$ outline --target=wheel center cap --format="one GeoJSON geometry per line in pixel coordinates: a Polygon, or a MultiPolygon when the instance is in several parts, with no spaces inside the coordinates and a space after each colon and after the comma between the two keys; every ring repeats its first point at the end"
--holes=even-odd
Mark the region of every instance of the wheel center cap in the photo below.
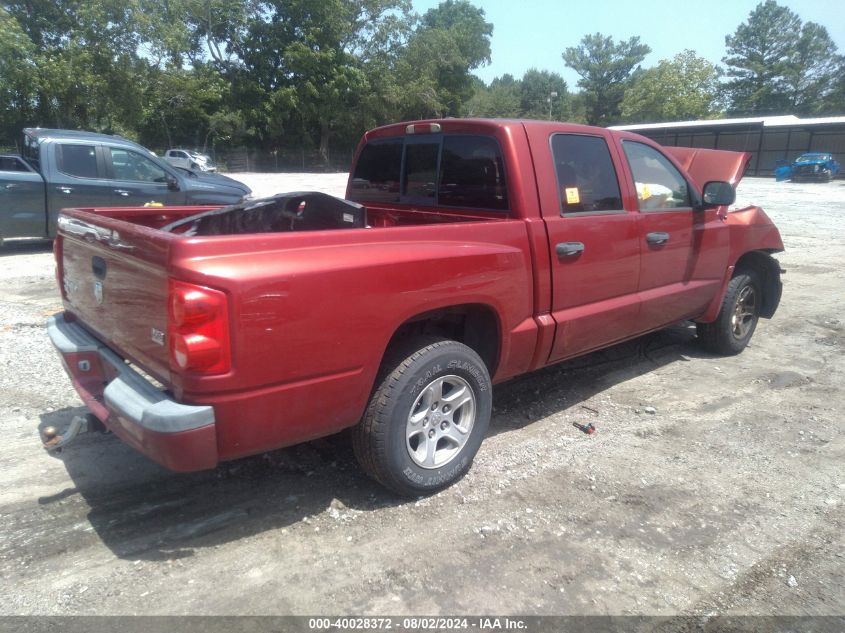
{"type": "Polygon", "coordinates": [[[432,413],[431,418],[431,424],[433,425],[437,425],[442,421],[443,417],[441,412],[440,411],[436,411],[432,413]]]}

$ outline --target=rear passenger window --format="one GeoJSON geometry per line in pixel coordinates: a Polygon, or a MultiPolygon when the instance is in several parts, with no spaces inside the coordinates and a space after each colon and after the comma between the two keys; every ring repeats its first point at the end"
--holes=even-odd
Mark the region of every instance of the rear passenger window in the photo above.
{"type": "Polygon", "coordinates": [[[568,134],[557,134],[552,137],[551,147],[557,176],[561,213],[604,211],[621,211],[623,208],[618,180],[606,142],[603,138],[592,136],[568,134]]]}
{"type": "Polygon", "coordinates": [[[98,178],[96,151],[95,146],[85,145],[59,144],[57,147],[57,166],[59,171],[68,175],[86,178],[98,178]]]}
{"type": "Polygon", "coordinates": [[[638,203],[640,211],[653,211],[691,207],[689,189],[685,179],[669,160],[654,148],[638,142],[624,141],[623,148],[631,169],[637,192],[638,203]]]}
{"type": "Polygon", "coordinates": [[[0,156],[0,171],[27,172],[32,171],[19,159],[12,156],[0,156]]]}
{"type": "Polygon", "coordinates": [[[399,202],[400,194],[400,176],[403,146],[402,138],[388,141],[377,141],[369,143],[362,150],[358,158],[351,183],[350,199],[354,200],[384,202],[399,202]]]}
{"type": "Polygon", "coordinates": [[[438,191],[438,205],[445,206],[503,210],[508,209],[508,203],[503,161],[498,144],[494,139],[486,137],[462,136],[448,136],[444,138],[441,160],[441,173],[438,191]]]}

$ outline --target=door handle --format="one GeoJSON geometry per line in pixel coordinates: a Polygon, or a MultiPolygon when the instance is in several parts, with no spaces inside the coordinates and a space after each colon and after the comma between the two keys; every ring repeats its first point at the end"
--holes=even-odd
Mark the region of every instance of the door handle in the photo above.
{"type": "Polygon", "coordinates": [[[10,183],[5,185],[5,189],[9,190],[17,188],[19,185],[15,183],[10,183]]]}
{"type": "Polygon", "coordinates": [[[114,190],[115,193],[121,195],[119,196],[128,197],[130,194],[130,192],[126,190],[122,190],[118,189],[119,190],[114,190]]]}
{"type": "Polygon", "coordinates": [[[556,252],[559,257],[571,257],[579,255],[586,249],[582,242],[563,242],[556,245],[556,252]]]}
{"type": "Polygon", "coordinates": [[[662,245],[668,242],[670,237],[670,234],[666,232],[652,232],[647,234],[646,239],[649,244],[658,245],[662,245]]]}
{"type": "Polygon", "coordinates": [[[57,185],[56,190],[64,194],[68,194],[72,193],[73,189],[71,187],[63,186],[58,186],[57,185]]]}

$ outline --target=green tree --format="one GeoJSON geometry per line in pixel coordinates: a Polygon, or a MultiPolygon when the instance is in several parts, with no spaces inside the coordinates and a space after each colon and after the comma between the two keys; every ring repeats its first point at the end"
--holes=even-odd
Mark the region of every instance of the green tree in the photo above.
{"type": "Polygon", "coordinates": [[[840,115],[845,113],[845,56],[837,56],[837,69],[834,75],[835,78],[829,90],[824,96],[821,102],[818,110],[818,114],[829,115],[840,115]]]}
{"type": "Polygon", "coordinates": [[[474,79],[470,71],[490,62],[490,42],[493,26],[486,21],[483,9],[474,6],[466,0],[446,0],[425,13],[399,56],[395,69],[395,84],[402,94],[401,110],[404,118],[415,118],[457,116],[474,94],[474,79]]]}
{"type": "Polygon", "coordinates": [[[278,143],[280,134],[293,131],[305,138],[317,136],[320,156],[328,162],[330,139],[339,131],[359,128],[366,117],[361,116],[370,86],[366,71],[367,57],[374,54],[372,41],[388,43],[392,40],[381,33],[393,26],[396,12],[407,11],[407,3],[402,0],[271,0],[249,21],[244,39],[233,47],[242,65],[239,75],[240,90],[251,92],[264,107],[254,108],[249,116],[266,146],[278,143]]]}
{"type": "Polygon", "coordinates": [[[612,37],[597,33],[584,36],[577,47],[569,47],[562,54],[564,62],[580,76],[578,85],[581,89],[588,123],[595,125],[609,125],[618,120],[620,116],[620,105],[631,74],[651,50],[649,46],[641,43],[638,36],[615,44],[612,37]]]}
{"type": "Polygon", "coordinates": [[[825,95],[830,91],[840,72],[841,59],[836,53],[836,46],[825,27],[812,22],[807,22],[802,26],[795,50],[789,61],[786,80],[791,110],[797,114],[815,114],[823,107],[825,95]]]}
{"type": "Polygon", "coordinates": [[[720,112],[718,97],[720,90],[720,70],[708,61],[695,55],[694,51],[686,50],[669,60],[661,60],[657,66],[635,73],[621,103],[621,115],[626,122],[662,122],[712,118],[720,112]]]}
{"type": "MultiPolygon", "coordinates": [[[[723,60],[727,67],[727,76],[732,79],[725,86],[732,114],[778,114],[782,113],[813,114],[835,106],[836,81],[841,75],[841,58],[837,53],[836,46],[825,27],[812,22],[803,23],[797,14],[773,0],[767,0],[758,5],[732,35],[726,37],[727,55],[723,60]]],[[[839,102],[839,110],[845,104],[839,102]]]]}
{"type": "Polygon", "coordinates": [[[793,57],[796,53],[801,31],[801,20],[795,13],[771,0],[759,4],[749,15],[748,19],[738,27],[733,35],[726,36],[727,55],[722,59],[727,67],[727,76],[731,78],[725,87],[730,103],[730,113],[738,115],[783,113],[790,108],[789,77],[794,71],[793,57]]]}
{"type": "Polygon", "coordinates": [[[18,21],[11,16],[6,9],[0,6],[0,143],[10,142],[17,137],[21,128],[29,124],[34,113],[35,101],[38,89],[36,82],[38,52],[34,44],[20,27],[18,21]]]}
{"type": "Polygon", "coordinates": [[[204,148],[218,136],[215,132],[221,128],[221,112],[225,112],[229,91],[228,85],[220,74],[208,65],[201,65],[191,69],[173,68],[162,71],[153,72],[144,97],[144,117],[139,126],[140,139],[146,144],[157,148],[182,146],[204,148]]]}
{"type": "Polygon", "coordinates": [[[468,69],[474,69],[490,62],[491,49],[490,40],[493,30],[493,25],[485,21],[485,13],[483,9],[476,7],[467,0],[444,0],[437,7],[430,9],[422,16],[420,30],[439,30],[448,32],[454,37],[461,55],[466,64],[468,69]]]}
{"type": "Polygon", "coordinates": [[[97,2],[83,2],[76,0],[14,0],[5,4],[8,16],[18,24],[18,34],[23,33],[29,41],[30,59],[35,67],[30,76],[35,91],[30,100],[32,108],[30,124],[91,128],[104,131],[131,132],[142,116],[141,95],[148,65],[137,53],[141,41],[134,26],[138,8],[134,0],[101,0],[97,2]]]}
{"type": "Polygon", "coordinates": [[[188,63],[192,64],[210,62],[218,71],[227,72],[237,65],[237,51],[245,36],[249,19],[263,10],[259,0],[137,0],[139,8],[136,18],[136,27],[145,44],[146,54],[160,67],[182,68],[188,63]]]}
{"type": "Polygon", "coordinates": [[[558,73],[532,68],[524,74],[521,83],[521,97],[520,102],[521,116],[534,119],[552,119],[562,121],[568,120],[570,114],[569,101],[569,95],[566,82],[558,73]]]}
{"type": "Polygon", "coordinates": [[[464,105],[463,114],[470,117],[497,118],[516,118],[522,116],[521,103],[521,81],[517,80],[510,74],[495,78],[488,87],[479,79],[475,79],[474,93],[471,99],[464,105]]]}

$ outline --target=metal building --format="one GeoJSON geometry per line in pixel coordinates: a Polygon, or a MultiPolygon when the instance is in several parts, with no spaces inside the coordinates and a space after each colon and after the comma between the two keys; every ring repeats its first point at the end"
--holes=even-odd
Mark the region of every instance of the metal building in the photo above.
{"type": "Polygon", "coordinates": [[[614,126],[613,129],[632,131],[648,137],[663,145],[710,148],[752,152],[753,156],[748,169],[748,175],[772,176],[776,161],[785,159],[791,161],[805,151],[830,152],[845,168],[845,116],[801,119],[792,115],[782,116],[643,124],[614,126]]]}

